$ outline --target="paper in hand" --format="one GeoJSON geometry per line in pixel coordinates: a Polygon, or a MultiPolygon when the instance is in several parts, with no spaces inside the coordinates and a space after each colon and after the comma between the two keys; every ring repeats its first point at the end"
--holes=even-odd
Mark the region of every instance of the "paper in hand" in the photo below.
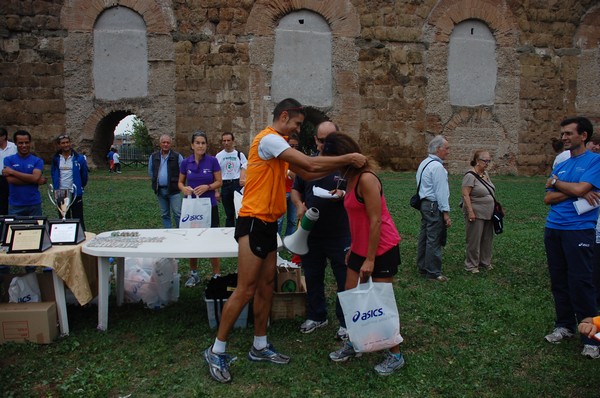
{"type": "Polygon", "coordinates": [[[339,195],[335,194],[331,194],[330,191],[324,189],[320,187],[314,186],[313,187],[313,195],[317,197],[328,199],[336,199],[340,197],[339,195]]]}
{"type": "Polygon", "coordinates": [[[573,204],[578,214],[579,215],[583,214],[596,208],[600,206],[600,204],[590,205],[587,200],[581,197],[576,201],[573,204]]]}

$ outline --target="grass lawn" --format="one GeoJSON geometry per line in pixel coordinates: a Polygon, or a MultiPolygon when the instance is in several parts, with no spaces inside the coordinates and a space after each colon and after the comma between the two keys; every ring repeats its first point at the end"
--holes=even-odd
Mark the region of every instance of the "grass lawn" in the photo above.
{"type": "MultiPolygon", "coordinates": [[[[402,237],[401,248],[402,264],[395,286],[405,342],[401,345],[407,364],[403,370],[386,378],[377,376],[372,368],[382,357],[375,352],[342,364],[330,362],[328,353],[339,347],[333,337],[338,325],[331,310],[329,326],[307,335],[297,332],[302,319],[275,321],[270,327],[269,338],[279,350],[293,357],[288,366],[252,363],[245,358],[253,337],[252,327],[233,331],[228,348],[239,359],[232,365],[233,383],[220,385],[211,379],[200,352],[213,342],[215,332],[209,328],[203,294],[205,283],[192,289],[181,288],[180,301],[156,312],[137,304],[128,304],[118,308],[111,296],[108,332],[96,331],[97,309],[95,305],[68,307],[71,334],[49,345],[7,344],[0,346],[0,397],[11,397],[293,397],[600,397],[600,360],[592,361],[582,357],[578,338],[552,346],[542,338],[553,329],[554,313],[543,244],[543,230],[547,208],[543,203],[544,177],[493,177],[506,212],[505,233],[494,239],[493,270],[474,275],[463,272],[464,248],[464,222],[457,205],[460,199],[460,176],[450,176],[453,224],[444,253],[443,271],[451,279],[448,284],[426,281],[416,273],[415,254],[420,215],[407,204],[415,189],[414,173],[381,173],[388,204],[402,237]]],[[[109,175],[105,170],[93,172],[85,195],[86,226],[93,232],[130,228],[161,228],[159,209],[145,171],[125,168],[122,175],[109,175]]],[[[328,274],[330,310],[334,299],[333,278],[328,274]]],[[[210,276],[210,266],[206,259],[201,264],[204,280],[210,276]]],[[[225,272],[235,270],[235,260],[223,260],[225,272]]],[[[187,274],[187,261],[180,261],[180,273],[187,274]]],[[[45,214],[54,215],[51,207],[45,202],[45,214]]]]}

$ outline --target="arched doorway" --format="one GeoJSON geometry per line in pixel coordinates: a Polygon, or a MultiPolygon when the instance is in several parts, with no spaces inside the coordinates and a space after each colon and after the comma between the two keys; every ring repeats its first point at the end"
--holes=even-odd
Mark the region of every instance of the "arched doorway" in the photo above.
{"type": "Polygon", "coordinates": [[[133,114],[132,112],[119,110],[111,112],[100,120],[97,124],[95,129],[94,138],[91,149],[91,155],[93,163],[96,167],[101,168],[108,167],[107,159],[106,156],[114,140],[114,131],[119,122],[127,116],[133,114]]]}

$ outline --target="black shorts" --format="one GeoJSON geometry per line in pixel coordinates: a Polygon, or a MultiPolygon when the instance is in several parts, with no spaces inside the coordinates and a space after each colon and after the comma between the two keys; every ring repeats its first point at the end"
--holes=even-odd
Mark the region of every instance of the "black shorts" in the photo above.
{"type": "Polygon", "coordinates": [[[218,205],[214,206],[212,206],[211,211],[211,228],[215,228],[220,226],[219,218],[219,214],[218,205]]]}
{"type": "MultiPolygon", "coordinates": [[[[391,277],[397,274],[399,265],[401,261],[399,248],[398,244],[379,256],[376,256],[372,276],[374,278],[384,278],[391,277]]],[[[363,257],[351,252],[348,259],[348,268],[360,274],[360,269],[366,257],[363,257]]]]}
{"type": "Polygon", "coordinates": [[[257,218],[251,217],[238,217],[236,224],[234,238],[235,236],[236,242],[241,237],[248,235],[249,239],[250,248],[255,255],[260,258],[265,259],[269,253],[275,251],[277,248],[277,222],[265,222],[257,218]]]}

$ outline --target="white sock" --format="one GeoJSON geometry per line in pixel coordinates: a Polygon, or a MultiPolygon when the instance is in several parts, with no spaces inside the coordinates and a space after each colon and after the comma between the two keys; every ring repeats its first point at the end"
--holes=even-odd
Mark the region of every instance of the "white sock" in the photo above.
{"type": "Polygon", "coordinates": [[[264,336],[254,336],[254,340],[253,345],[255,349],[260,350],[265,349],[263,348],[267,347],[267,337],[266,335],[264,336]]]}
{"type": "Polygon", "coordinates": [[[217,338],[215,338],[215,341],[212,348],[212,352],[216,354],[221,354],[225,353],[227,342],[221,341],[217,338]]]}

